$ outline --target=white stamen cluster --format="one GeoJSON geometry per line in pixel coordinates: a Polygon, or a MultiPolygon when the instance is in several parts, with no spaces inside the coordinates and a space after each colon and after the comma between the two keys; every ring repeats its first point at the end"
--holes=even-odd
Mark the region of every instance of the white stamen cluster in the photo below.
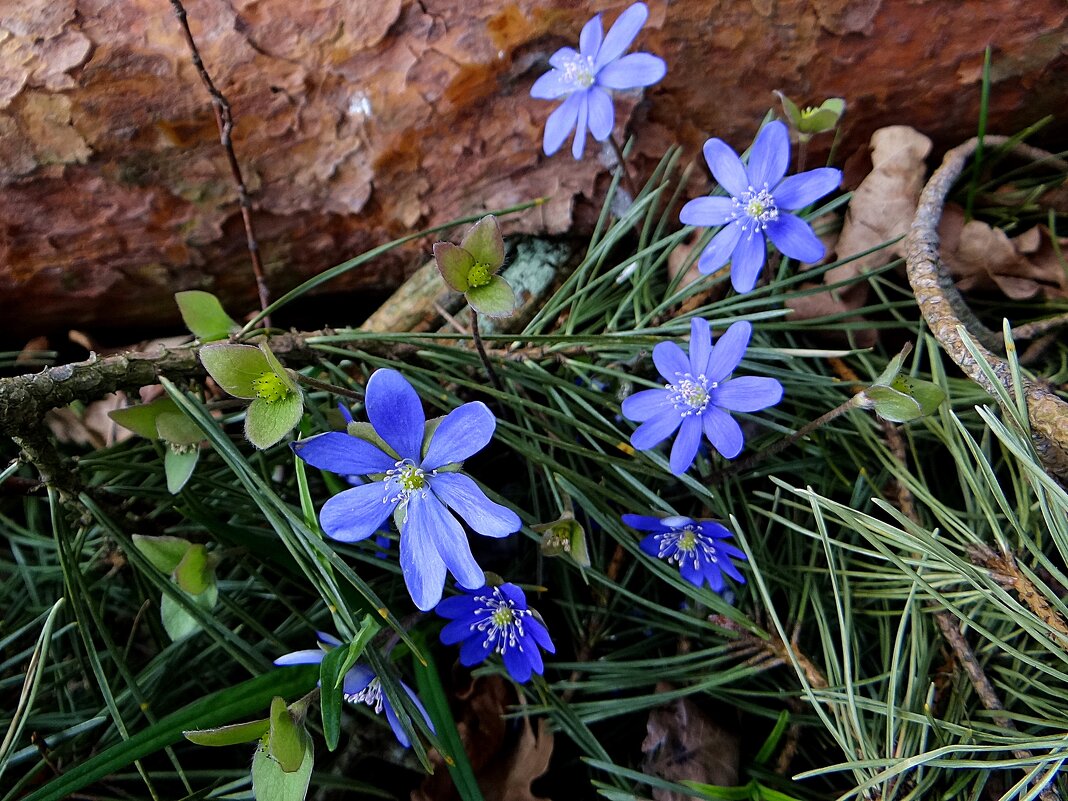
{"type": "Polygon", "coordinates": [[[364,689],[357,693],[348,693],[344,695],[346,701],[354,704],[363,703],[373,708],[376,713],[381,714],[383,707],[383,697],[381,685],[379,678],[375,676],[364,689]]]}
{"type": "MultiPolygon", "coordinates": [[[[425,497],[428,488],[426,472],[410,459],[403,459],[396,462],[394,468],[386,472],[382,480],[386,488],[386,493],[382,499],[382,503],[402,503],[407,501],[413,493],[418,493],[425,497]]],[[[429,475],[434,475],[433,470],[429,475]]]]}
{"type": "Polygon", "coordinates": [[[684,560],[691,562],[694,569],[698,569],[703,561],[715,564],[719,561],[715,545],[715,539],[704,534],[698,524],[689,524],[682,527],[655,534],[654,537],[659,547],[658,556],[670,563],[681,565],[684,560]]]}
{"type": "Polygon", "coordinates": [[[577,89],[587,89],[594,84],[595,80],[594,62],[592,57],[579,54],[566,60],[561,70],[563,74],[563,80],[577,89]]]}
{"type": "Polygon", "coordinates": [[[490,595],[474,596],[473,600],[478,604],[473,611],[478,620],[469,627],[472,632],[478,631],[484,633],[484,647],[488,648],[492,645],[497,653],[503,654],[510,648],[517,648],[523,651],[520,638],[524,636],[523,625],[523,618],[532,614],[529,610],[516,608],[514,602],[507,598],[495,587],[490,595]]]}
{"type": "Polygon", "coordinates": [[[689,373],[676,373],[676,382],[664,385],[666,389],[673,393],[671,400],[674,406],[684,418],[693,415],[700,415],[710,403],[710,392],[718,386],[718,382],[709,382],[703,373],[695,377],[689,373]]]}
{"type": "Polygon", "coordinates": [[[768,224],[777,220],[779,213],[775,199],[766,183],[758,190],[751,186],[739,197],[732,198],[732,220],[740,220],[743,230],[751,235],[764,232],[768,224]]]}

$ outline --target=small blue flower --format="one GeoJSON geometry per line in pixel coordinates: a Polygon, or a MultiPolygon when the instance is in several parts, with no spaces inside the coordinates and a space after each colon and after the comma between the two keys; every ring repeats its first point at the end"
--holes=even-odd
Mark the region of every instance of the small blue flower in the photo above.
{"type": "Polygon", "coordinates": [[[666,383],[664,389],[652,389],[635,392],[622,402],[622,413],[627,419],[642,423],[631,436],[631,445],[638,450],[650,449],[679,430],[670,454],[670,469],[676,476],[684,473],[691,465],[699,448],[702,432],[721,455],[730,460],[740,453],[744,440],[741,428],[728,412],[755,412],[776,404],[782,399],[783,388],[776,379],[765,377],[744,377],[728,379],[743,357],[751,336],[752,325],[745,321],[733,323],[713,348],[709,322],[695,317],[692,321],[689,356],[674,342],[659,342],[653,349],[654,364],[666,383]]]}
{"type": "Polygon", "coordinates": [[[545,128],[543,146],[546,155],[552,155],[560,148],[571,131],[576,131],[572,149],[573,158],[580,159],[583,155],[587,127],[597,141],[605,141],[611,134],[614,124],[614,111],[609,90],[624,90],[652,85],[662,79],[666,73],[666,64],[660,57],[641,52],[623,56],[648,17],[648,9],[644,3],[638,2],[626,9],[604,36],[600,14],[588,21],[581,31],[578,52],[569,47],[560,48],[550,58],[551,71],[540,77],[531,87],[531,96],[540,99],[553,100],[566,96],[564,102],[549,116],[545,128]]]}
{"type": "Polygon", "coordinates": [[[457,469],[462,461],[486,447],[493,435],[497,421],[483,402],[465,403],[445,416],[424,445],[425,416],[417,393],[398,371],[379,368],[369,379],[366,391],[366,410],[372,426],[385,448],[342,432],[329,432],[291,444],[295,454],[313,466],[339,474],[369,475],[371,482],[343,491],[326,502],[320,513],[320,523],[328,536],[347,543],[370,538],[392,513],[400,531],[400,562],[406,585],[417,607],[425,612],[434,607],[441,598],[447,568],[461,586],[472,590],[485,584],[485,575],[474,559],[465,531],[450,509],[479,534],[499,539],[520,529],[521,519],[512,511],[490,500],[472,479],[457,469]]]}
{"type": "Polygon", "coordinates": [[[543,674],[543,661],[538,646],[550,653],[555,653],[555,647],[545,627],[527,606],[525,595],[520,588],[510,583],[494,587],[487,586],[467,594],[447,598],[439,603],[436,610],[437,614],[451,621],[443,629],[440,636],[442,642],[447,645],[460,644],[460,662],[469,667],[484,661],[494,652],[501,654],[506,668],[515,681],[525,684],[533,673],[543,674]]]}
{"type": "Polygon", "coordinates": [[[726,574],[743,585],[745,580],[730,558],[745,560],[746,556],[741,550],[723,541],[733,536],[724,526],[710,520],[697,520],[680,516],[658,518],[625,513],[621,518],[625,524],[638,530],[654,532],[643,539],[638,546],[646,553],[679,567],[682,578],[698,587],[706,583],[715,592],[723,592],[725,585],[722,574],[726,574]]]}
{"type": "Polygon", "coordinates": [[[732,260],[731,280],[736,292],[745,293],[753,290],[766,258],[766,237],[786,256],[802,262],[815,262],[824,257],[824,247],[809,225],[794,214],[785,213],[803,208],[837,188],[842,178],[841,170],[831,168],[818,168],[786,178],[790,148],[788,130],[782,122],[772,121],[762,129],[755,140],[746,167],[726,143],[716,138],[707,140],[702,151],[716,181],[728,192],[729,197],[701,197],[688,202],[679,213],[682,224],[711,227],[724,225],[699,256],[699,271],[710,274],[732,260]]]}
{"type": "MultiPolygon", "coordinates": [[[[369,706],[379,715],[384,711],[388,722],[397,739],[403,747],[408,748],[411,743],[386,695],[382,691],[380,680],[372,669],[362,664],[357,664],[346,672],[343,683],[343,698],[351,704],[363,703],[369,706]]],[[[328,650],[342,645],[341,641],[326,632],[316,632],[320,641],[318,649],[303,650],[289,653],[274,660],[274,664],[281,666],[304,664],[320,664],[328,650]]],[[[434,727],[426,710],[413,691],[404,682],[399,682],[401,687],[407,694],[424,719],[430,730],[434,732],[434,727]]]]}

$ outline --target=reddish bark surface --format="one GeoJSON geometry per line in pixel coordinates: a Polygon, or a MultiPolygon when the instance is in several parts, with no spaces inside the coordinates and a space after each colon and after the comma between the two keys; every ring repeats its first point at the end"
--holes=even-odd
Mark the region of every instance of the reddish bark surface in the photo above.
{"type": "MultiPolygon", "coordinates": [[[[272,290],[277,294],[316,272],[394,237],[471,212],[549,195],[550,203],[505,222],[506,231],[562,232],[583,224],[603,187],[600,148],[591,145],[579,164],[565,151],[547,160],[540,152],[542,126],[553,105],[529,98],[528,89],[555,48],[575,42],[583,21],[599,10],[609,23],[629,2],[414,0],[188,0],[189,21],[209,71],[234,108],[234,145],[256,204],[256,225],[272,290]]],[[[153,325],[176,320],[173,291],[198,287],[218,293],[236,314],[253,307],[255,295],[240,216],[210,105],[167,0],[0,0],[0,330],[27,336],[49,327],[73,325],[153,325]]],[[[1068,86],[1065,40],[1068,9],[1062,0],[941,0],[649,0],[650,19],[637,44],[666,58],[668,77],[644,94],[617,98],[617,132],[637,134],[637,162],[647,167],[674,141],[693,151],[711,134],[745,147],[778,88],[805,104],[840,95],[848,101],[841,155],[863,148],[874,129],[893,122],[914,125],[944,149],[975,132],[983,47],[992,44],[994,69],[989,131],[1012,133],[1048,113],[1061,113],[1068,86]]],[[[345,288],[395,286],[425,258],[417,246],[346,277],[345,288]]]]}

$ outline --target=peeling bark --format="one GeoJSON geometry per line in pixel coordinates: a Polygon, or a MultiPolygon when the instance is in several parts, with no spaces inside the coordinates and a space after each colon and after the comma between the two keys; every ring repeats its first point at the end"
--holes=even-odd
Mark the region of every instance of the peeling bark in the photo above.
{"type": "MultiPolygon", "coordinates": [[[[579,164],[563,153],[547,160],[540,152],[542,124],[554,105],[529,98],[529,88],[556,47],[574,43],[584,20],[601,10],[609,23],[630,1],[521,0],[477,4],[456,0],[310,0],[190,0],[186,9],[206,66],[235,109],[234,143],[251,192],[266,274],[275,295],[329,266],[408,231],[477,210],[547,195],[552,201],[505,223],[507,231],[560,232],[583,226],[604,166],[595,146],[579,164]]],[[[0,0],[0,329],[25,336],[55,325],[155,325],[177,321],[172,292],[196,287],[218,293],[236,314],[256,306],[237,200],[206,98],[167,0],[0,0]]],[[[909,123],[943,145],[967,136],[976,126],[983,46],[995,48],[990,131],[1012,133],[1045,114],[1060,112],[1068,87],[1064,41],[1068,11],[1061,0],[968,0],[964,2],[846,0],[649,0],[650,19],[637,44],[668,59],[668,76],[645,93],[617,96],[617,134],[636,133],[635,160],[646,168],[674,141],[696,150],[712,134],[744,147],[778,88],[805,103],[836,95],[848,99],[842,154],[862,146],[876,128],[892,122],[909,123]]],[[[346,277],[345,289],[397,286],[425,260],[414,247],[346,277]]]]}

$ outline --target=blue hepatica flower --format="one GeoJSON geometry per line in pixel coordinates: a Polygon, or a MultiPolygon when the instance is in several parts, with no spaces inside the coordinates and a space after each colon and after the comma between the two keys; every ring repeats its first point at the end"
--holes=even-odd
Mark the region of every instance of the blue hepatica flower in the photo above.
{"type": "Polygon", "coordinates": [[[540,77],[531,88],[532,98],[551,100],[567,97],[550,115],[545,126],[543,146],[546,155],[552,155],[560,148],[570,132],[575,130],[572,152],[575,159],[581,159],[584,149],[587,127],[597,141],[605,141],[611,134],[614,124],[614,110],[609,90],[623,90],[653,85],[666,75],[666,64],[661,58],[647,53],[623,54],[637,35],[649,15],[645,3],[638,2],[632,5],[621,14],[605,36],[599,14],[587,22],[581,31],[578,51],[568,47],[561,48],[550,57],[551,71],[540,77]]]}
{"type": "MultiPolygon", "coordinates": [[[[388,722],[397,739],[404,748],[410,747],[411,743],[386,695],[382,691],[380,680],[371,668],[361,664],[357,664],[346,672],[343,682],[343,698],[351,704],[366,704],[379,714],[384,711],[388,722]]],[[[274,660],[274,664],[281,666],[305,664],[320,664],[328,650],[342,645],[341,641],[325,632],[316,632],[320,641],[318,649],[301,650],[284,655],[274,660]]],[[[431,731],[435,730],[426,710],[413,691],[403,682],[398,683],[409,697],[426,722],[431,731]]]]}
{"type": "Polygon", "coordinates": [[[683,224],[709,227],[724,226],[711,240],[700,256],[699,271],[710,274],[732,260],[731,280],[736,292],[745,293],[753,290],[766,258],[766,237],[786,256],[802,262],[815,262],[824,257],[824,247],[808,224],[790,212],[803,208],[837,188],[841,183],[842,171],[832,168],[820,168],[784,178],[789,161],[789,137],[786,125],[775,120],[762,129],[753,144],[747,165],[743,165],[736,153],[719,138],[708,139],[703,148],[705,158],[716,180],[727,192],[730,197],[701,197],[688,202],[679,213],[683,224]]]}
{"type": "Polygon", "coordinates": [[[697,520],[680,516],[660,518],[625,513],[621,519],[626,525],[639,530],[652,532],[641,541],[639,546],[645,553],[679,567],[682,578],[698,587],[706,583],[715,593],[725,589],[724,573],[740,583],[745,583],[745,579],[732,562],[731,558],[746,560],[745,553],[724,541],[732,536],[731,532],[718,523],[710,520],[697,520]]]}
{"type": "Polygon", "coordinates": [[[654,364],[666,383],[665,388],[639,391],[626,398],[622,404],[622,413],[628,419],[642,423],[631,436],[631,445],[638,450],[648,450],[679,430],[670,453],[670,470],[679,476],[690,467],[697,453],[703,433],[720,454],[729,459],[740,454],[744,440],[740,425],[730,416],[729,411],[752,412],[761,410],[780,402],[783,392],[781,384],[773,378],[750,376],[729,379],[743,357],[751,336],[751,323],[742,321],[732,324],[713,347],[709,322],[695,317],[692,321],[689,355],[673,342],[659,342],[653,349],[654,364]]]}
{"type": "Polygon", "coordinates": [[[392,513],[400,531],[400,565],[410,594],[421,611],[430,610],[441,599],[447,568],[461,586],[472,590],[485,584],[485,574],[475,561],[463,527],[451,512],[455,512],[477,533],[498,539],[519,530],[522,522],[514,512],[490,500],[471,478],[457,470],[462,461],[486,447],[494,433],[496,420],[483,402],[464,403],[444,417],[424,444],[425,417],[416,390],[395,370],[379,369],[368,380],[365,405],[371,425],[381,440],[381,446],[342,432],[329,432],[292,444],[294,452],[311,465],[343,475],[366,475],[371,481],[344,491],[327,501],[320,513],[320,523],[329,537],[350,543],[372,536],[392,513]]]}
{"type": "Polygon", "coordinates": [[[543,661],[538,646],[550,653],[555,653],[555,647],[545,627],[527,606],[525,595],[520,588],[508,582],[496,587],[487,586],[469,593],[448,598],[438,603],[436,613],[451,621],[443,629],[440,636],[442,643],[449,645],[460,643],[460,662],[469,667],[484,661],[493,653],[500,654],[509,673],[515,681],[522,683],[529,681],[532,673],[543,674],[543,661]]]}

